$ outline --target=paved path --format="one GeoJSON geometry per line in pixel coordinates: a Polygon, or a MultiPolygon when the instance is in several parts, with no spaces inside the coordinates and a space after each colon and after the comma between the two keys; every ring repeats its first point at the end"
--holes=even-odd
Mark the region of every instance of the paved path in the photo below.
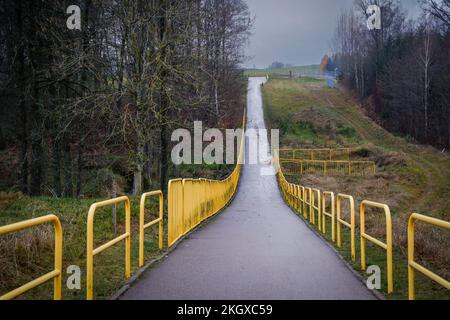
{"type": "MultiPolygon", "coordinates": [[[[282,199],[274,176],[260,176],[260,165],[246,165],[243,170],[239,189],[235,199],[227,209],[208,224],[195,232],[182,242],[168,257],[151,269],[129,290],[123,295],[121,299],[162,299],[189,300],[197,299],[210,300],[221,299],[225,300],[244,299],[250,300],[283,299],[289,300],[306,299],[374,299],[374,297],[343,263],[338,256],[285,205],[282,199]]],[[[260,87],[265,78],[251,78],[249,82],[248,107],[248,128],[264,128],[260,87]]]]}

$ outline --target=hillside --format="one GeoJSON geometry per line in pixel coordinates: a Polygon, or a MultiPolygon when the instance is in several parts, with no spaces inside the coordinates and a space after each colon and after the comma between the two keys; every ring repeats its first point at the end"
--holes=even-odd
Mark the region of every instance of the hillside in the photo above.
{"type": "MultiPolygon", "coordinates": [[[[348,93],[339,90],[327,88],[322,80],[304,78],[297,80],[271,80],[263,88],[266,118],[269,127],[281,129],[281,148],[296,147],[352,147],[352,157],[362,158],[375,161],[377,165],[377,173],[373,176],[364,178],[303,176],[292,181],[300,184],[319,188],[323,190],[353,195],[358,203],[364,199],[385,203],[390,206],[393,218],[394,245],[396,249],[394,261],[394,272],[397,276],[395,298],[405,298],[407,294],[407,270],[405,261],[407,237],[406,228],[409,215],[414,212],[429,215],[450,221],[450,157],[430,147],[418,145],[411,141],[392,135],[367,117],[348,93]]],[[[416,249],[419,259],[423,258],[422,262],[448,278],[449,271],[446,265],[450,258],[450,238],[439,230],[419,227],[416,249]]],[[[421,277],[420,287],[424,298],[441,297],[448,298],[448,294],[421,277]]],[[[370,222],[370,233],[384,239],[384,219],[375,219],[370,222]]],[[[372,263],[378,262],[385,265],[382,251],[374,247],[372,263]]],[[[359,262],[354,265],[357,270],[359,262]]]]}

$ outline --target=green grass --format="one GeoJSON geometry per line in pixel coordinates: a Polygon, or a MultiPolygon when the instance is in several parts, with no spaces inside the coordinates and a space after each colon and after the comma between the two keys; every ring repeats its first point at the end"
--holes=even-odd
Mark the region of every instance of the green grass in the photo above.
{"type": "MultiPolygon", "coordinates": [[[[9,224],[49,214],[55,214],[60,218],[63,228],[63,288],[62,295],[63,299],[76,300],[84,300],[86,296],[86,224],[89,207],[94,203],[105,200],[105,198],[89,198],[85,199],[44,197],[30,197],[15,193],[0,193],[0,226],[9,224]],[[67,290],[66,282],[69,275],[66,271],[69,265],[76,265],[80,267],[82,272],[81,290],[67,290]]],[[[44,225],[22,232],[0,237],[0,295],[10,291],[52,270],[53,266],[53,231],[51,226],[44,225]]],[[[120,242],[94,258],[94,299],[109,299],[126,281],[124,274],[124,242],[120,242]]],[[[94,226],[94,246],[97,247],[122,234],[125,227],[125,218],[123,205],[117,205],[117,234],[114,233],[112,207],[100,209],[96,213],[94,226]]],[[[200,177],[215,179],[224,179],[235,167],[231,165],[208,165],[182,165],[177,169],[176,176],[185,178],[200,177]]],[[[132,227],[131,250],[131,269],[132,273],[138,270],[139,198],[131,198],[131,223],[132,227]]],[[[147,262],[162,254],[158,246],[158,225],[146,230],[145,247],[145,256],[147,262]]],[[[51,281],[23,294],[20,299],[33,300],[52,299],[53,286],[51,281]]],[[[146,213],[146,223],[158,217],[159,200],[155,197],[147,200],[146,213]]],[[[167,224],[166,222],[164,235],[167,235],[167,224]]],[[[166,247],[166,236],[164,236],[164,242],[166,247]]]]}
{"type": "MultiPolygon", "coordinates": [[[[21,196],[1,204],[0,226],[49,214],[55,214],[60,218],[63,228],[63,299],[85,299],[86,295],[85,287],[86,249],[86,223],[88,210],[91,204],[105,199],[67,199],[44,197],[32,197],[21,196]],[[78,265],[82,271],[82,290],[68,290],[66,284],[68,276],[66,272],[69,265],[78,265]]],[[[0,280],[0,293],[5,293],[53,269],[53,232],[51,226],[39,226],[24,232],[9,236],[2,237],[0,244],[2,268],[2,276],[0,280]],[[14,242],[16,248],[5,248],[9,240],[14,242]],[[36,236],[28,238],[30,234],[36,236]]],[[[124,241],[94,257],[94,289],[95,299],[107,299],[121,287],[125,281],[124,274],[124,241]]],[[[95,247],[112,240],[115,236],[113,229],[112,208],[99,209],[96,214],[94,231],[95,247]]],[[[132,273],[138,269],[138,245],[139,199],[132,199],[132,244],[131,259],[132,273]]],[[[159,255],[157,225],[146,232],[146,262],[159,255]]],[[[52,281],[32,290],[20,297],[22,299],[52,299],[52,281]]],[[[158,217],[158,205],[155,199],[150,199],[147,206],[146,215],[147,222],[158,217]]],[[[117,205],[117,236],[124,232],[124,212],[123,205],[117,205]]]]}
{"type": "MultiPolygon", "coordinates": [[[[394,293],[387,295],[387,274],[386,251],[366,240],[366,267],[373,265],[379,266],[381,271],[381,287],[379,292],[385,295],[385,297],[391,300],[405,300],[408,296],[408,289],[407,284],[408,280],[407,259],[401,250],[394,248],[393,257],[394,293]]],[[[353,262],[351,255],[351,234],[350,229],[345,226],[341,225],[341,247],[338,247],[336,238],[334,242],[332,239],[331,218],[326,217],[326,230],[325,234],[317,229],[318,214],[314,208],[315,224],[310,224],[309,211],[308,207],[307,212],[308,217],[305,221],[315,232],[332,246],[347,262],[353,269],[360,273],[363,278],[367,280],[367,274],[361,268],[360,245],[359,228],[356,228],[355,237],[356,258],[353,262]]],[[[447,290],[416,272],[416,300],[448,300],[450,297],[447,290]]],[[[292,209],[304,220],[303,212],[297,208],[292,209]]],[[[337,236],[337,228],[335,232],[337,236]]]]}
{"type": "MultiPolygon", "coordinates": [[[[55,214],[60,218],[63,228],[63,265],[62,298],[66,300],[84,300],[86,296],[86,222],[89,208],[93,203],[105,200],[102,196],[78,199],[72,198],[43,197],[30,197],[15,193],[0,192],[0,226],[9,224],[49,214],[55,214]],[[66,282],[69,276],[66,271],[69,265],[78,265],[81,269],[81,290],[67,290],[66,282]]],[[[0,296],[48,272],[53,270],[53,231],[51,226],[39,226],[26,231],[0,237],[0,296]]],[[[94,299],[109,299],[126,281],[124,274],[124,242],[121,242],[94,257],[94,299]]],[[[97,211],[95,219],[95,239],[94,246],[97,247],[122,234],[125,226],[123,205],[118,205],[117,210],[118,233],[114,234],[112,208],[105,208],[97,211]]],[[[235,165],[182,165],[170,171],[170,178],[192,178],[225,179],[234,169],[235,165]]],[[[131,198],[131,273],[138,271],[139,198],[131,198]]],[[[150,261],[162,254],[158,247],[158,225],[146,230],[145,241],[145,262],[150,261]]],[[[98,194],[106,183],[102,179],[111,173],[107,170],[102,169],[88,173],[93,176],[83,188],[84,194],[98,194]]],[[[53,299],[53,283],[50,281],[22,295],[19,299],[32,300],[53,299]]],[[[148,199],[146,206],[146,223],[158,217],[158,199],[155,197],[148,199]]],[[[243,108],[227,120],[228,126],[241,127],[243,108]]],[[[164,247],[167,248],[167,207],[164,218],[164,247]]],[[[243,94],[241,103],[245,105],[247,95],[243,94]]],[[[243,80],[242,85],[246,88],[247,82],[243,80]]]]}
{"type": "MultiPolygon", "coordinates": [[[[397,137],[387,132],[367,117],[348,94],[339,90],[327,88],[324,82],[303,80],[273,79],[263,86],[263,93],[266,122],[270,129],[281,129],[280,148],[338,147],[352,147],[352,158],[371,160],[377,162],[377,174],[371,177],[362,178],[350,177],[316,177],[312,176],[290,177],[291,182],[337,193],[352,194],[358,204],[365,199],[389,204],[393,218],[394,248],[394,275],[395,293],[388,298],[395,299],[407,299],[406,227],[409,216],[413,211],[450,221],[450,157],[430,147],[415,145],[406,138],[397,137]]],[[[445,278],[450,278],[448,263],[450,255],[450,238],[447,231],[418,225],[416,248],[418,261],[445,278]]],[[[417,299],[450,299],[449,292],[422,276],[416,273],[417,299]]],[[[375,264],[379,265],[385,275],[386,256],[383,250],[369,244],[367,249],[368,265],[375,264]]],[[[384,221],[376,218],[375,212],[367,216],[372,229],[370,234],[384,240],[384,221]]],[[[355,270],[360,270],[359,260],[355,264],[351,262],[349,250],[344,248],[341,252],[342,256],[354,266],[355,270]]],[[[359,259],[359,239],[357,239],[357,254],[359,259]]],[[[344,229],[344,237],[349,237],[348,232],[344,229]]],[[[359,223],[359,217],[357,208],[357,226],[359,223]]],[[[387,292],[384,286],[381,292],[387,292]]],[[[383,279],[383,286],[387,285],[383,279]]]]}

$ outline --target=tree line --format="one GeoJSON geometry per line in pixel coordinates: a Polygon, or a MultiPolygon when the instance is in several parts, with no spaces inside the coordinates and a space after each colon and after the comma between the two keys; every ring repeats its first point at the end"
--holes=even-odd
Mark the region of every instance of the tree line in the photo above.
{"type": "Polygon", "coordinates": [[[333,60],[337,67],[342,81],[346,86],[357,93],[369,115],[390,131],[410,137],[419,142],[433,145],[440,148],[450,148],[450,19],[450,0],[420,0],[422,14],[415,20],[407,19],[407,14],[398,0],[356,0],[353,10],[343,12],[339,17],[332,44],[333,60]],[[374,3],[381,8],[381,29],[370,30],[365,26],[369,16],[366,9],[374,3]]]}
{"type": "Polygon", "coordinates": [[[170,161],[170,141],[171,129],[183,127],[190,128],[194,119],[203,121],[210,126],[221,126],[234,116],[244,93],[239,66],[244,58],[242,48],[246,41],[252,24],[248,8],[243,0],[82,0],[76,1],[81,10],[81,30],[70,30],[66,24],[68,17],[66,8],[75,3],[55,0],[4,0],[0,9],[0,93],[1,109],[0,152],[2,159],[2,189],[16,189],[30,195],[49,194],[60,196],[79,196],[88,192],[89,182],[93,179],[100,179],[99,186],[115,184],[122,179],[126,190],[135,194],[140,194],[145,187],[157,185],[166,190],[169,176],[174,169],[170,161]]]}

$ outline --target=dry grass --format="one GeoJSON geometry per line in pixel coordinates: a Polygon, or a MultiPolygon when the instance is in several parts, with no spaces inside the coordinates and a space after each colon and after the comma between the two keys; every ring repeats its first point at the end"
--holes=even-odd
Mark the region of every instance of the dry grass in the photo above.
{"type": "Polygon", "coordinates": [[[54,241],[52,228],[47,226],[40,227],[4,236],[0,240],[0,275],[0,291],[5,292],[12,290],[24,283],[32,280],[54,269],[49,258],[52,254],[54,241]],[[42,257],[48,257],[44,260],[42,257]]]}
{"type": "MultiPolygon", "coordinates": [[[[407,247],[407,223],[411,212],[417,212],[450,221],[450,157],[430,147],[415,145],[406,140],[392,135],[370,120],[361,110],[348,94],[335,90],[287,80],[273,80],[264,86],[265,109],[269,127],[274,128],[284,119],[292,119],[291,127],[295,129],[295,123],[306,122],[308,130],[288,131],[281,136],[281,148],[326,147],[352,147],[350,158],[354,160],[371,160],[377,164],[377,171],[375,175],[362,178],[354,177],[330,177],[306,176],[289,179],[295,183],[337,193],[350,194],[356,199],[356,222],[359,227],[359,203],[364,199],[389,204],[393,219],[393,239],[398,261],[404,261],[407,247]]],[[[438,272],[442,276],[450,278],[450,236],[448,230],[417,224],[416,247],[417,258],[420,262],[438,272]]],[[[370,208],[367,212],[367,232],[379,239],[384,239],[386,235],[384,213],[370,208]]],[[[404,279],[407,268],[398,268],[398,278],[404,279]]],[[[344,201],[342,213],[344,218],[348,220],[348,208],[344,201]]],[[[402,282],[400,290],[405,292],[404,288],[406,284],[402,282]]],[[[433,292],[428,292],[430,296],[434,296],[433,292]]]]}
{"type": "MultiPolygon", "coordinates": [[[[62,294],[64,299],[85,299],[85,272],[82,273],[82,290],[70,290],[64,285],[68,275],[64,272],[69,265],[77,265],[84,271],[86,259],[86,221],[88,209],[91,204],[102,199],[71,199],[40,197],[29,197],[18,194],[2,194],[0,201],[0,225],[4,225],[49,214],[55,214],[60,218],[63,229],[63,290],[62,294]]],[[[0,236],[0,295],[18,287],[44,274],[53,270],[54,242],[53,227],[49,225],[41,225],[21,232],[0,236]]],[[[123,268],[124,247],[122,242],[104,252],[95,258],[95,299],[108,299],[124,283],[123,268]]],[[[116,235],[114,232],[111,208],[100,209],[96,215],[94,227],[95,239],[95,246],[103,244],[120,234],[124,231],[124,221],[123,206],[117,206],[118,229],[116,235]]],[[[132,271],[137,270],[138,246],[138,213],[139,199],[132,198],[131,202],[132,208],[132,271]]],[[[146,257],[147,261],[160,254],[158,247],[157,227],[146,231],[146,257]]],[[[24,294],[20,299],[52,299],[52,283],[49,282],[24,294]]],[[[147,206],[148,212],[146,217],[147,221],[156,218],[158,212],[157,198],[148,200],[147,206]]]]}

